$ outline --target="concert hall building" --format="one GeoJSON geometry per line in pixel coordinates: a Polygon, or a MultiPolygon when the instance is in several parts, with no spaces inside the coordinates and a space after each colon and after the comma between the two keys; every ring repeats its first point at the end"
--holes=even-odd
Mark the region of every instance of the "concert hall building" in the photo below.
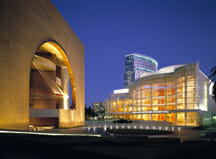
{"type": "Polygon", "coordinates": [[[180,65],[169,66],[162,68],[158,71],[146,74],[145,75],[129,85],[129,89],[114,90],[113,95],[112,93],[111,98],[106,101],[106,117],[114,119],[118,118],[119,119],[121,118],[133,120],[156,121],[163,121],[174,125],[189,126],[195,126],[212,123],[211,122],[212,115],[216,108],[212,98],[211,91],[211,85],[209,85],[209,79],[199,68],[198,62],[194,64],[180,65]]]}

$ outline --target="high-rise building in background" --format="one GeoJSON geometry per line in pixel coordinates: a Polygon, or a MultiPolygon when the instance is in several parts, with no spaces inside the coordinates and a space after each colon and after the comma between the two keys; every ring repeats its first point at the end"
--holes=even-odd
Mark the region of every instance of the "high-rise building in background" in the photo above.
{"type": "Polygon", "coordinates": [[[125,58],[125,64],[124,81],[124,87],[127,88],[128,88],[130,83],[133,82],[138,79],[143,75],[147,73],[151,73],[157,71],[158,66],[158,62],[154,59],[150,57],[141,54],[133,53],[132,54],[126,55],[125,58]]]}

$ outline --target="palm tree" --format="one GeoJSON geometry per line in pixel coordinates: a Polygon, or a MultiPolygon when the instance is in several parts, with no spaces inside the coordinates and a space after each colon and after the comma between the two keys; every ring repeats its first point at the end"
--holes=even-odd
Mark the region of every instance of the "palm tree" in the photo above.
{"type": "Polygon", "coordinates": [[[210,81],[211,79],[210,85],[213,81],[213,89],[211,93],[213,94],[213,98],[216,103],[216,66],[214,66],[211,70],[211,75],[209,77],[210,81]]]}

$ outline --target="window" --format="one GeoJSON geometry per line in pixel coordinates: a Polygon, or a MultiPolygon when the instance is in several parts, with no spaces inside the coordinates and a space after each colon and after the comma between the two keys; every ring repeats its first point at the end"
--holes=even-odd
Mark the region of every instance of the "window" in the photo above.
{"type": "Polygon", "coordinates": [[[186,81],[185,80],[185,77],[180,77],[177,79],[177,83],[182,82],[186,81]]]}
{"type": "Polygon", "coordinates": [[[195,109],[195,104],[194,103],[190,104],[192,103],[188,104],[187,105],[187,109],[195,109]]]}
{"type": "Polygon", "coordinates": [[[165,103],[165,98],[153,98],[152,101],[152,105],[164,105],[165,103]]]}
{"type": "Polygon", "coordinates": [[[167,97],[167,104],[175,104],[176,102],[176,98],[174,97],[167,97]]]}
{"type": "Polygon", "coordinates": [[[175,84],[174,82],[168,82],[167,85],[167,95],[175,95],[176,91],[175,84]]]}
{"type": "Polygon", "coordinates": [[[149,85],[144,85],[142,88],[142,97],[150,97],[151,95],[151,86],[149,85]]]}
{"type": "Polygon", "coordinates": [[[149,106],[145,106],[147,107],[142,107],[142,111],[151,111],[151,107],[149,106]]]}
{"type": "Polygon", "coordinates": [[[187,98],[187,103],[196,103],[197,102],[196,98],[187,98]]]}
{"type": "Polygon", "coordinates": [[[185,125],[185,113],[177,113],[177,125],[185,125]]]}
{"type": "Polygon", "coordinates": [[[151,120],[151,114],[142,114],[142,119],[145,120],[151,120]]]}
{"type": "Polygon", "coordinates": [[[179,87],[178,86],[177,91],[178,94],[186,92],[185,91],[185,87],[179,87]]]}
{"type": "Polygon", "coordinates": [[[178,111],[179,110],[185,109],[185,105],[183,104],[178,104],[177,107],[178,111]]]}
{"type": "Polygon", "coordinates": [[[150,105],[151,103],[151,102],[150,98],[146,99],[143,99],[142,101],[142,105],[150,105]]]}
{"type": "Polygon", "coordinates": [[[152,120],[157,121],[164,121],[165,119],[165,114],[152,114],[152,120]]]}
{"type": "Polygon", "coordinates": [[[195,112],[187,112],[187,125],[190,126],[196,126],[197,124],[196,117],[197,119],[197,113],[195,112]]]}
{"type": "Polygon", "coordinates": [[[156,83],[158,84],[153,84],[152,87],[152,96],[165,96],[165,84],[163,83],[156,83]]]}
{"type": "Polygon", "coordinates": [[[171,114],[167,114],[167,118],[166,121],[168,122],[175,123],[176,118],[176,114],[172,113],[171,114]]]}
{"type": "Polygon", "coordinates": [[[187,82],[187,87],[195,87],[195,81],[189,80],[187,82]]]}
{"type": "Polygon", "coordinates": [[[195,97],[195,92],[187,92],[187,97],[190,98],[195,97]]]}
{"type": "Polygon", "coordinates": [[[176,108],[177,107],[173,105],[169,105],[168,107],[167,105],[167,110],[175,110],[176,108]]]}

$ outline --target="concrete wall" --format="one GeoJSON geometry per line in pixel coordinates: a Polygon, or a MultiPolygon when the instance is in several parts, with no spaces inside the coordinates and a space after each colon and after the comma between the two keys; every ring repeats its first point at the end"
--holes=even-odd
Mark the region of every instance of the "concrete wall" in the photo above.
{"type": "Polygon", "coordinates": [[[62,126],[71,126],[84,123],[84,50],[84,46],[51,2],[50,0],[21,0],[17,1],[13,0],[1,0],[0,3],[0,128],[13,129],[27,129],[29,122],[29,88],[31,64],[33,56],[35,53],[37,48],[45,41],[53,40],[60,44],[66,53],[72,68],[76,89],[76,110],[73,110],[73,119],[71,116],[72,111],[68,111],[65,117],[63,112],[60,114],[60,118],[67,118],[60,121],[62,126]]]}

